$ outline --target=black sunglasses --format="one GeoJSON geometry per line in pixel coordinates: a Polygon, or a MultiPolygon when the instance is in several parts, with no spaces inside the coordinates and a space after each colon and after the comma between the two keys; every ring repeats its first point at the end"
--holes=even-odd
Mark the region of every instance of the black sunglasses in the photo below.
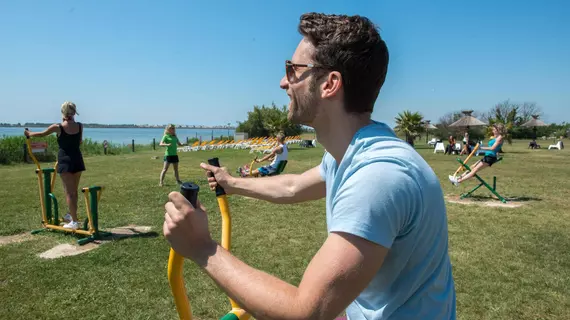
{"type": "Polygon", "coordinates": [[[285,63],[285,69],[287,78],[289,82],[293,82],[296,80],[295,69],[295,68],[299,67],[312,68],[324,68],[324,66],[322,66],[314,64],[304,64],[294,63],[290,60],[286,60],[285,63]]]}

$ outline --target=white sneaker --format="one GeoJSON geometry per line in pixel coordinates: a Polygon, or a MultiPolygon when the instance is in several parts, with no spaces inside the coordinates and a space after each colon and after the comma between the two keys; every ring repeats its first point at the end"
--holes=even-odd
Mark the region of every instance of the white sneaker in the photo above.
{"type": "Polygon", "coordinates": [[[456,186],[460,185],[459,184],[456,177],[451,175],[449,175],[449,179],[452,184],[456,186]]]}
{"type": "Polygon", "coordinates": [[[62,226],[65,228],[74,229],[74,230],[79,228],[79,222],[75,221],[72,221],[62,226]]]}
{"type": "Polygon", "coordinates": [[[64,216],[63,220],[65,221],[69,221],[68,222],[72,221],[72,217],[71,217],[70,213],[68,213],[64,216]]]}

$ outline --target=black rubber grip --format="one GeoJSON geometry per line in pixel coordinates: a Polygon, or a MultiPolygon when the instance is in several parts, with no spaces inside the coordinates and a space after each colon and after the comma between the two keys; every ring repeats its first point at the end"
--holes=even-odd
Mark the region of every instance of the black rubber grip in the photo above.
{"type": "MultiPolygon", "coordinates": [[[[216,156],[215,158],[208,159],[208,163],[213,166],[218,167],[220,167],[219,160],[216,156]]],[[[226,194],[224,189],[218,184],[216,187],[215,192],[216,190],[216,196],[226,195],[224,194],[226,194]]],[[[210,171],[208,174],[208,176],[213,177],[213,175],[210,171]]]]}
{"type": "Polygon", "coordinates": [[[185,198],[191,203],[194,208],[196,208],[197,204],[197,198],[199,190],[199,186],[197,184],[190,182],[186,182],[181,185],[181,189],[180,191],[185,198]]]}
{"type": "MultiPolygon", "coordinates": [[[[27,139],[29,139],[31,138],[27,135],[25,135],[27,139]]],[[[24,129],[27,131],[30,129],[26,128],[24,129]]]]}

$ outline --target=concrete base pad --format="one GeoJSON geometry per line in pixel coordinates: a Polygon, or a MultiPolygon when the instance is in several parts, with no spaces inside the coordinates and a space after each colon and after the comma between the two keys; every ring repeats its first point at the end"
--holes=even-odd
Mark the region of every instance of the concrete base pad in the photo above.
{"type": "Polygon", "coordinates": [[[29,233],[24,233],[20,234],[7,236],[0,236],[0,246],[7,245],[12,243],[16,243],[25,241],[33,239],[33,235],[29,233]]]}
{"type": "Polygon", "coordinates": [[[40,258],[49,259],[53,259],[62,257],[67,256],[72,256],[80,254],[86,252],[90,251],[98,247],[98,245],[94,243],[89,243],[82,246],[69,244],[60,244],[38,255],[40,258]]]}
{"type": "Polygon", "coordinates": [[[445,197],[447,202],[468,205],[475,205],[491,207],[495,207],[516,208],[525,205],[521,202],[513,201],[506,199],[508,203],[503,203],[499,200],[494,198],[475,199],[471,198],[460,199],[460,196],[454,195],[449,195],[445,197]]]}
{"type": "Polygon", "coordinates": [[[72,256],[93,250],[106,243],[117,240],[134,237],[145,236],[153,236],[158,234],[150,232],[152,228],[148,226],[138,226],[131,225],[127,226],[115,228],[108,230],[103,230],[103,231],[112,233],[107,237],[80,246],[76,243],[71,244],[67,243],[58,245],[46,251],[39,254],[38,256],[45,259],[53,259],[68,256],[72,256]]]}

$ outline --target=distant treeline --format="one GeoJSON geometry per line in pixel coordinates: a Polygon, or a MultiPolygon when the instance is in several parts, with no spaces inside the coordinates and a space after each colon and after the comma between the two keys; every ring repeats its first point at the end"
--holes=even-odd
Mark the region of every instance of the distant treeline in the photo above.
{"type": "MultiPolygon", "coordinates": [[[[167,125],[147,125],[125,124],[107,124],[87,123],[83,123],[84,127],[89,128],[163,128],[167,125]]],[[[20,123],[14,124],[4,123],[0,123],[0,127],[47,127],[53,124],[51,123],[26,123],[22,124],[20,123]]],[[[188,125],[177,126],[178,128],[193,129],[235,129],[235,127],[226,125],[214,126],[188,125]]]]}

